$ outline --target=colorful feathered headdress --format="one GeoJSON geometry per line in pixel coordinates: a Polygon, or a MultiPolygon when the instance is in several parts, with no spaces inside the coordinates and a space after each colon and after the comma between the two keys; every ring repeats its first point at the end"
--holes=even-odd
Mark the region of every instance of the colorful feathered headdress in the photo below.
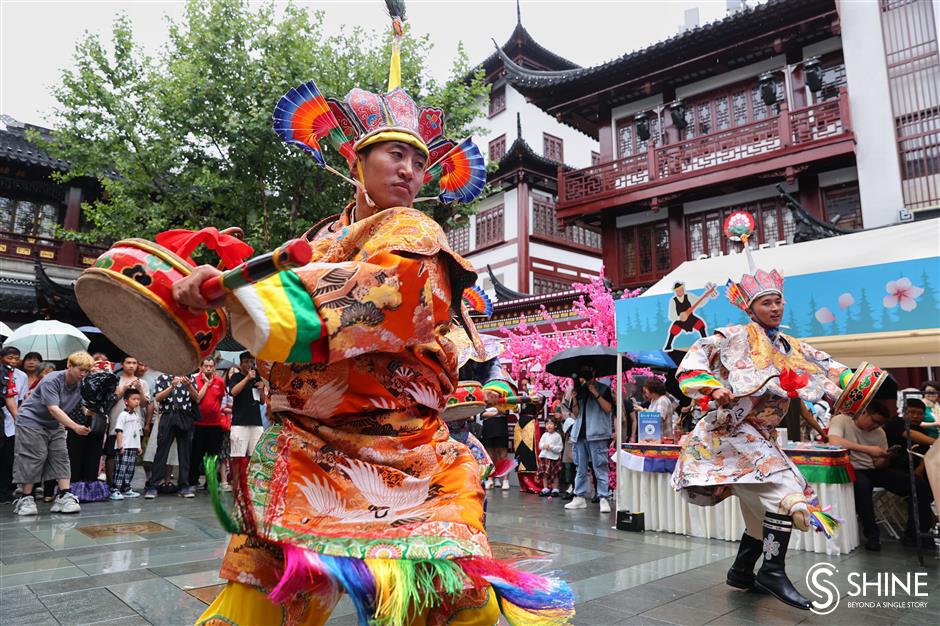
{"type": "Polygon", "coordinates": [[[749,238],[755,230],[756,224],[753,218],[749,213],[741,211],[730,214],[724,223],[724,233],[733,241],[742,242],[748,265],[748,270],[737,283],[728,279],[726,294],[730,302],[735,306],[746,312],[754,301],[765,295],[773,293],[783,296],[783,277],[775,268],[768,272],[756,268],[748,243],[749,238]]]}
{"type": "Polygon", "coordinates": [[[484,159],[477,146],[468,138],[457,143],[444,137],[444,111],[431,107],[418,107],[414,101],[401,87],[400,55],[404,16],[404,2],[400,0],[386,0],[392,23],[393,40],[387,94],[378,94],[359,88],[352,89],[343,100],[325,97],[312,80],[290,90],[279,100],[273,115],[274,129],[284,141],[305,151],[321,166],[358,187],[362,187],[360,167],[360,181],[353,180],[328,165],[323,156],[321,141],[327,139],[352,168],[356,163],[358,150],[385,141],[400,141],[421,150],[428,158],[425,184],[437,177],[441,193],[433,198],[421,198],[417,200],[437,199],[442,202],[470,202],[482,192],[486,176],[484,159]]]}

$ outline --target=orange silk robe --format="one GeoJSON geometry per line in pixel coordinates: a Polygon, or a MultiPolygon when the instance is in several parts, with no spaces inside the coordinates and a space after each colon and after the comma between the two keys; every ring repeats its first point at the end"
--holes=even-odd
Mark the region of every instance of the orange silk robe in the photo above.
{"type": "MultiPolygon", "coordinates": [[[[453,440],[438,413],[456,384],[457,346],[446,336],[460,307],[462,290],[476,279],[471,265],[450,249],[442,229],[421,211],[396,207],[351,224],[346,213],[314,236],[312,263],[294,271],[322,322],[323,336],[310,351],[326,357],[322,362],[260,362],[260,369],[271,385],[269,412],[273,420],[252,455],[247,475],[258,538],[234,537],[222,566],[222,577],[269,589],[276,581],[279,553],[272,544],[288,543],[328,555],[367,558],[437,559],[491,554],[482,523],[484,494],[479,479],[479,467],[467,447],[453,440]]],[[[246,312],[248,297],[228,302],[236,338],[263,359],[265,349],[255,330],[260,323],[271,337],[285,321],[251,319],[246,312]]]]}

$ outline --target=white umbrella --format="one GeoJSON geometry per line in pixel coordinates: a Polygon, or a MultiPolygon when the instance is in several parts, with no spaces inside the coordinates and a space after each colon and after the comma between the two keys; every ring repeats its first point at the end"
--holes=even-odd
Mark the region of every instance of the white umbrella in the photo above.
{"type": "Polygon", "coordinates": [[[4,347],[12,346],[18,348],[23,354],[34,351],[40,353],[45,360],[64,360],[73,352],[87,349],[90,341],[83,333],[73,326],[54,320],[40,320],[19,327],[10,335],[4,343],[4,347]]]}
{"type": "Polygon", "coordinates": [[[11,335],[13,331],[9,326],[2,322],[0,322],[0,337],[7,337],[11,335]]]}

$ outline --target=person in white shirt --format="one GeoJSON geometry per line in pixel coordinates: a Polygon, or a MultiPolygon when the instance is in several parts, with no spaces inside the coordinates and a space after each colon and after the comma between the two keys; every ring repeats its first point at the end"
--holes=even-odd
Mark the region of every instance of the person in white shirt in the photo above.
{"type": "Polygon", "coordinates": [[[106,463],[106,477],[113,489],[116,485],[114,480],[116,460],[116,424],[118,416],[123,409],[121,399],[128,388],[135,388],[140,394],[140,405],[136,410],[143,424],[147,407],[151,401],[150,386],[138,375],[138,360],[132,356],[125,356],[122,362],[122,368],[115,393],[118,399],[112,408],[109,417],[109,429],[104,451],[107,458],[106,463]]]}
{"type": "Polygon", "coordinates": [[[564,446],[562,438],[555,420],[550,418],[545,425],[546,431],[541,436],[539,442],[539,454],[537,464],[538,478],[541,482],[543,487],[539,496],[559,496],[558,479],[561,467],[561,456],[564,446]]]}
{"type": "Polygon", "coordinates": [[[127,387],[123,395],[125,409],[119,414],[115,424],[115,457],[114,488],[111,495],[112,500],[137,497],[141,495],[131,489],[137,455],[141,454],[142,421],[138,410],[140,406],[142,393],[135,387],[127,387]]]}

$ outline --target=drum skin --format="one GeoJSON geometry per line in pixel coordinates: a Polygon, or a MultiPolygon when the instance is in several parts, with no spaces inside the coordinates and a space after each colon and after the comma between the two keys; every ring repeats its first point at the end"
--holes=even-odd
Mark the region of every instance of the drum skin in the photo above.
{"type": "Polygon", "coordinates": [[[448,397],[441,415],[443,420],[448,422],[468,419],[480,413],[486,408],[482,385],[475,381],[460,381],[453,394],[448,397]]]}
{"type": "Polygon", "coordinates": [[[149,364],[153,369],[170,374],[186,374],[198,368],[203,358],[212,355],[216,346],[227,333],[229,324],[226,314],[220,309],[193,312],[177,303],[172,297],[172,284],[191,274],[192,266],[165,248],[143,239],[121,240],[100,256],[93,266],[85,270],[76,282],[75,291],[80,305],[94,325],[125,352],[149,364]]]}

